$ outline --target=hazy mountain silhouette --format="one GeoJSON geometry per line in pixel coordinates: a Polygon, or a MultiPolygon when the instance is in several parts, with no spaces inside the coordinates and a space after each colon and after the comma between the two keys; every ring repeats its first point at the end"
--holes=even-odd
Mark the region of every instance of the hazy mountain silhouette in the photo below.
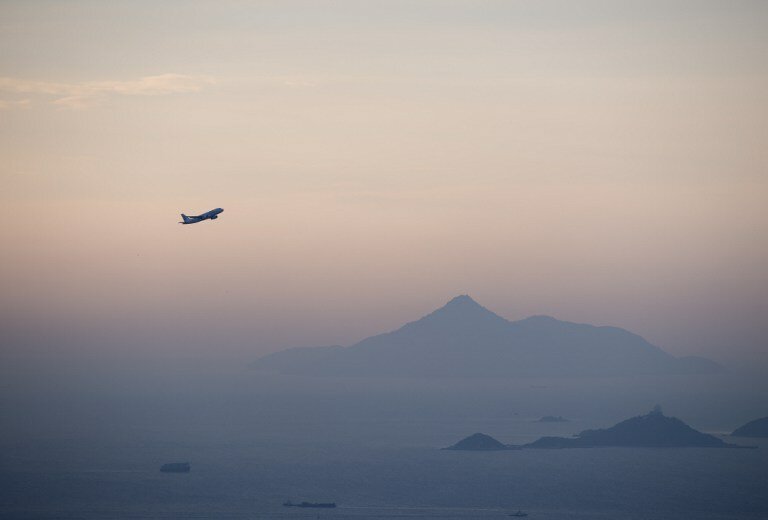
{"type": "Polygon", "coordinates": [[[499,441],[488,435],[480,433],[477,433],[465,438],[453,445],[443,449],[447,450],[470,451],[495,451],[513,449],[519,449],[519,447],[511,447],[501,443],[499,441]]]}
{"type": "Polygon", "coordinates": [[[625,447],[713,447],[717,448],[738,447],[724,442],[720,439],[711,435],[700,432],[692,428],[679,419],[663,415],[660,409],[656,409],[648,414],[628,419],[606,429],[588,430],[583,431],[574,438],[552,437],[543,437],[532,443],[523,446],[527,448],[570,448],[618,446],[625,447]]]}
{"type": "Polygon", "coordinates": [[[754,420],[738,428],[730,434],[731,436],[752,437],[768,437],[768,417],[758,419],[754,420]]]}
{"type": "Polygon", "coordinates": [[[436,311],[395,331],[370,337],[350,347],[335,346],[291,349],[262,357],[253,364],[254,368],[294,374],[359,376],[430,376],[451,377],[574,376],[684,373],[711,373],[723,370],[717,363],[703,358],[675,358],[637,335],[617,327],[599,327],[562,321],[546,316],[534,316],[518,321],[509,321],[481,306],[468,296],[462,295],[455,298],[436,311]]]}

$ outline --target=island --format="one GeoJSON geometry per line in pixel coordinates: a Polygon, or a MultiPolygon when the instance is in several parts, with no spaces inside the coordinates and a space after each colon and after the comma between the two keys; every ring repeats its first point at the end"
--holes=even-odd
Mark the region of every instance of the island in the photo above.
{"type": "Polygon", "coordinates": [[[546,423],[558,423],[569,422],[568,420],[561,416],[554,416],[548,415],[542,417],[536,421],[533,422],[546,423]]]}
{"type": "Polygon", "coordinates": [[[177,462],[175,463],[166,463],[161,466],[160,471],[166,473],[189,473],[191,469],[190,463],[185,462],[181,463],[177,462]]]}
{"type": "Polygon", "coordinates": [[[730,435],[739,437],[768,438],[768,417],[760,418],[747,423],[733,431],[730,435]]]}
{"type": "Polygon", "coordinates": [[[724,368],[713,361],[696,357],[675,357],[637,335],[621,328],[568,322],[547,316],[533,316],[520,320],[510,321],[485,308],[466,294],[454,298],[442,307],[393,331],[371,336],[351,346],[300,347],[272,353],[257,359],[251,366],[256,370],[287,374],[332,377],[492,378],[625,376],[647,374],[706,374],[723,372],[724,368]]]}
{"type": "Polygon", "coordinates": [[[476,433],[463,439],[451,446],[442,449],[446,450],[467,451],[495,451],[515,449],[520,449],[520,447],[511,445],[506,445],[488,435],[481,433],[476,433]]]}
{"type": "Polygon", "coordinates": [[[743,446],[728,444],[716,437],[695,430],[677,418],[665,416],[658,406],[648,414],[628,419],[606,429],[586,430],[571,438],[555,437],[543,437],[534,442],[523,446],[525,448],[559,449],[567,448],[608,447],[696,447],[719,448],[742,448],[743,446]]]}

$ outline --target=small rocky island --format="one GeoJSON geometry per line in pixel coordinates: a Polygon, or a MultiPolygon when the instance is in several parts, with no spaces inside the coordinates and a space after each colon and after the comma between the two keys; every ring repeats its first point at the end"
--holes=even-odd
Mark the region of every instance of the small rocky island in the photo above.
{"type": "Polygon", "coordinates": [[[738,428],[731,433],[731,436],[760,438],[758,437],[768,438],[768,417],[764,417],[752,421],[738,428]]]}
{"type": "Polygon", "coordinates": [[[548,415],[542,417],[536,421],[533,422],[546,423],[560,423],[569,422],[569,420],[561,416],[554,416],[548,415]]]}
{"type": "Polygon", "coordinates": [[[723,442],[721,439],[695,430],[677,418],[665,416],[658,406],[652,411],[645,415],[628,419],[606,429],[586,430],[572,438],[554,437],[543,437],[532,443],[522,446],[526,448],[545,448],[549,449],[568,448],[603,447],[692,447],[735,448],[742,447],[723,442]]]}
{"type": "Polygon", "coordinates": [[[170,473],[189,473],[191,469],[190,463],[184,462],[181,463],[178,462],[174,463],[167,463],[162,465],[159,472],[170,473]]]}
{"type": "Polygon", "coordinates": [[[482,433],[477,433],[465,438],[453,445],[443,449],[446,450],[469,451],[496,451],[514,449],[520,449],[519,447],[507,445],[502,443],[490,436],[482,433]]]}

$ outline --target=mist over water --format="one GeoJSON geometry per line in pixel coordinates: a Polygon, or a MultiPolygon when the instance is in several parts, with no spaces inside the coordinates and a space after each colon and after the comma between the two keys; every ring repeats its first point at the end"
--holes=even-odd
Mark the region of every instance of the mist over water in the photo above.
{"type": "Polygon", "coordinates": [[[439,450],[478,430],[509,444],[524,444],[544,435],[569,435],[588,428],[606,427],[661,403],[667,415],[679,417],[700,431],[722,434],[763,413],[767,388],[764,378],[733,374],[615,378],[430,379],[406,378],[332,378],[256,373],[242,363],[202,361],[179,363],[146,360],[145,364],[79,367],[65,366],[21,373],[4,369],[2,400],[1,510],[8,518],[316,518],[317,511],[281,507],[283,500],[336,501],[338,509],[319,512],[321,518],[500,518],[520,508],[537,518],[674,518],[694,512],[701,518],[761,518],[768,510],[764,489],[768,479],[768,443],[746,438],[735,442],[761,446],[756,450],[613,448],[495,452],[448,452],[439,450]],[[159,465],[171,461],[190,461],[190,474],[160,474],[159,465]],[[536,423],[543,415],[563,415],[569,423],[536,423]]]}
{"type": "MultiPolygon", "coordinates": [[[[532,519],[604,519],[663,518],[758,519],[768,514],[768,441],[726,436],[741,424],[764,415],[768,385],[761,367],[729,367],[719,372],[555,377],[424,376],[340,376],[306,372],[301,375],[258,369],[258,354],[239,356],[212,348],[207,355],[169,356],[166,350],[95,354],[73,351],[45,356],[33,349],[24,356],[8,356],[1,368],[0,421],[0,516],[23,519],[182,518],[348,518],[371,519],[405,518],[492,519],[523,509],[532,519]],[[462,452],[441,450],[476,431],[488,434],[506,444],[523,445],[545,436],[570,436],[587,429],[605,428],[630,417],[644,414],[657,405],[696,429],[754,449],[604,447],[577,449],[462,452]],[[320,510],[283,507],[285,501],[336,502],[337,508],[320,510]],[[185,474],[160,473],[160,466],[169,462],[190,462],[192,470],[185,474]],[[539,422],[546,415],[565,417],[566,422],[539,422]]],[[[405,365],[413,356],[438,355],[444,350],[468,356],[494,355],[496,338],[487,327],[503,332],[521,325],[507,322],[464,295],[398,333],[374,339],[385,354],[416,331],[418,342],[393,353],[405,365]]],[[[545,318],[532,321],[538,334],[562,330],[601,335],[603,330],[545,318]]],[[[656,348],[620,331],[609,329],[617,349],[625,339],[642,351],[656,348]]]]}

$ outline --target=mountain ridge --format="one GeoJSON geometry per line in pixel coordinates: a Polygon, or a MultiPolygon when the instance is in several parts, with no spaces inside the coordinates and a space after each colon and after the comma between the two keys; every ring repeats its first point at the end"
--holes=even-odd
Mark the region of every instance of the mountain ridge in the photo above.
{"type": "Polygon", "coordinates": [[[750,421],[735,430],[729,435],[739,437],[759,437],[768,438],[768,416],[750,421]]]}
{"type": "Polygon", "coordinates": [[[434,311],[395,330],[368,337],[350,346],[302,347],[282,351],[262,357],[253,364],[253,368],[296,374],[343,376],[469,377],[548,376],[599,376],[672,373],[711,373],[721,371],[722,367],[704,358],[676,358],[636,334],[621,328],[568,322],[544,315],[533,316],[516,321],[510,321],[487,309],[467,295],[459,295],[434,311]]]}
{"type": "Polygon", "coordinates": [[[525,445],[506,445],[486,434],[476,433],[443,450],[494,451],[509,449],[551,449],[624,447],[643,448],[684,448],[688,447],[707,448],[726,448],[745,449],[754,447],[726,443],[720,438],[699,431],[677,418],[664,415],[660,407],[656,406],[651,412],[624,420],[608,428],[585,430],[571,437],[560,437],[546,436],[525,445]]]}
{"type": "Polygon", "coordinates": [[[611,427],[603,429],[585,430],[571,438],[561,437],[543,437],[522,447],[527,448],[550,449],[603,447],[663,447],[667,448],[680,447],[733,448],[743,448],[743,446],[728,444],[716,437],[696,430],[677,418],[666,416],[662,413],[661,409],[657,407],[648,414],[634,417],[620,422],[611,427]]]}

